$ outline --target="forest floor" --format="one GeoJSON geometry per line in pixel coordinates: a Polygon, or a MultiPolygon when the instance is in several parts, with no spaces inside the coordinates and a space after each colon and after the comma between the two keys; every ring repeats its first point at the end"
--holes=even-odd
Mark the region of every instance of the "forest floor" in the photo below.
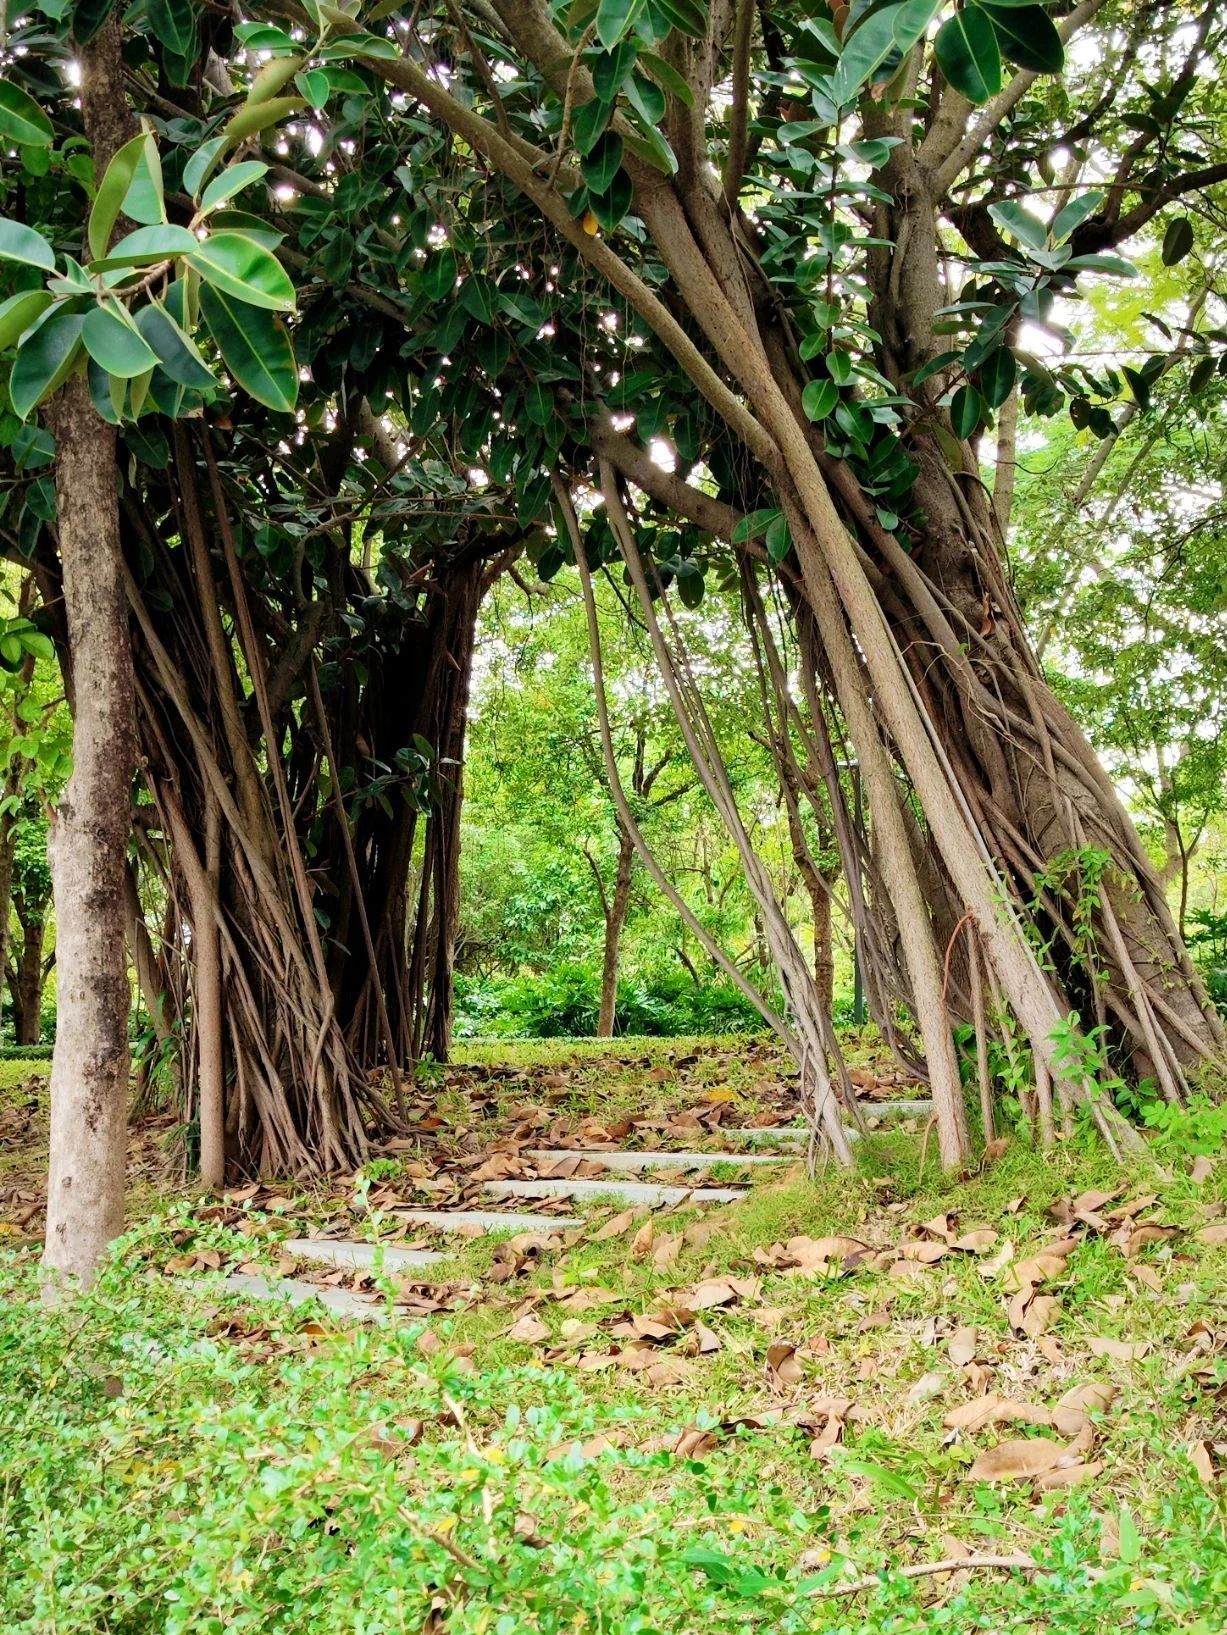
{"type": "MultiPolygon", "coordinates": [[[[632,1041],[469,1047],[458,1065],[421,1074],[412,1094],[413,1135],[389,1144],[354,1176],[204,1197],[176,1181],[178,1134],[159,1120],[133,1132],[131,1230],[95,1292],[47,1312],[38,1304],[36,1262],[45,1157],[45,1076],[20,1063],[0,1095],[0,1626],[20,1631],[480,1635],[581,1631],[621,1635],[702,1631],[1172,1631],[1217,1635],[1227,1626],[1227,1545],[1221,1472],[1227,1464],[1227,1162],[1182,1153],[1124,1171],[1088,1139],[1039,1155],[1018,1139],[970,1178],[942,1177],[921,1117],[875,1119],[852,1174],[808,1173],[784,1137],[743,1145],[737,1130],[791,1122],[796,1089],[774,1048],[760,1041],[632,1041]],[[681,1201],[650,1210],[611,1196],[517,1198],[514,1186],[583,1176],[615,1186],[601,1151],[710,1153],[710,1165],[644,1172],[682,1189],[681,1201]],[[302,1238],[359,1240],[444,1254],[413,1271],[330,1269],[284,1246],[302,1238]],[[357,1316],[233,1295],[222,1278],[233,1272],[350,1293],[357,1316]],[[464,1236],[420,1224],[416,1211],[520,1209],[543,1217],[531,1230],[464,1236]],[[690,1187],[745,1184],[736,1202],[698,1206],[690,1187]],[[741,1165],[748,1151],[779,1154],[780,1164],[741,1165]]],[[[919,1095],[868,1043],[853,1055],[866,1098],[919,1095]]]]}

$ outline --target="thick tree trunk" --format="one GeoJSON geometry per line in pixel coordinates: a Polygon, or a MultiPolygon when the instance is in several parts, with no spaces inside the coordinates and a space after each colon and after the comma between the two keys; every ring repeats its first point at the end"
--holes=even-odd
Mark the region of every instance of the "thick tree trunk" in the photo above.
{"type": "Polygon", "coordinates": [[[597,1038],[611,1038],[614,1032],[621,939],[629,908],[633,874],[634,854],[633,840],[623,825],[619,823],[619,846],[613,890],[609,898],[606,914],[597,1038]]]}
{"type": "MultiPolygon", "coordinates": [[[[135,762],[134,695],[119,525],[115,433],[95,412],[83,374],[78,372],[62,389],[53,407],[57,525],[73,683],[73,770],[52,822],[49,850],[56,904],[58,1017],[51,1083],[51,1125],[45,1263],[56,1272],[90,1280],[108,1243],[122,1230],[130,1053],[127,1029],[130,995],[124,950],[126,853],[135,762]]],[[[129,132],[118,20],[112,17],[79,53],[82,116],[99,177],[129,132]]]]}

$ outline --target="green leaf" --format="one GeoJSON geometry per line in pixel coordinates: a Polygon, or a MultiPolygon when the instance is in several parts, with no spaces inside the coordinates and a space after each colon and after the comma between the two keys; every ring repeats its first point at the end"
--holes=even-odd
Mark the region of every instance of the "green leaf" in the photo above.
{"type": "Polygon", "coordinates": [[[474,275],[465,280],[459,292],[459,302],[462,308],[481,324],[492,324],[497,302],[497,292],[491,280],[483,275],[474,275]]]}
{"type": "Polygon", "coordinates": [[[978,371],[978,385],[982,397],[989,410],[996,410],[1006,401],[1013,389],[1017,375],[1017,363],[1012,350],[1007,346],[1001,346],[988,355],[978,371]]]}
{"type": "Polygon", "coordinates": [[[423,292],[432,300],[441,300],[454,290],[458,273],[458,265],[455,253],[445,246],[427,258],[422,270],[423,292]]]}
{"type": "Polygon", "coordinates": [[[955,393],[950,409],[952,425],[956,436],[964,440],[968,439],[975,433],[983,418],[983,403],[979,392],[973,386],[964,385],[955,393]]]}
{"type": "Polygon", "coordinates": [[[1118,256],[1101,253],[1073,257],[1067,264],[1068,269],[1097,271],[1129,278],[1137,276],[1137,269],[1133,264],[1118,256]]]}
{"type": "Polygon", "coordinates": [[[88,221],[88,240],[91,253],[95,260],[102,258],[107,252],[111,237],[144,150],[145,138],[143,133],[124,144],[112,157],[97,191],[88,221]]]}
{"type": "Polygon", "coordinates": [[[1211,356],[1202,359],[1197,363],[1190,374],[1188,389],[1191,395],[1195,395],[1201,392],[1214,376],[1217,368],[1217,359],[1211,356]]]}
{"type": "Polygon", "coordinates": [[[110,425],[119,426],[126,412],[129,381],[113,376],[90,357],[86,370],[87,383],[91,399],[99,416],[110,425]]]}
{"type": "Polygon", "coordinates": [[[830,95],[837,106],[846,106],[889,58],[910,49],[922,35],[939,8],[940,0],[906,0],[906,3],[887,6],[869,14],[845,37],[830,85],[830,95]]]}
{"type": "Polygon", "coordinates": [[[85,315],[81,337],[88,354],[108,373],[123,379],[131,379],[157,366],[158,358],[145,341],[126,309],[111,297],[98,304],[85,315]]]}
{"type": "Polygon", "coordinates": [[[989,214],[996,223],[1030,249],[1041,249],[1047,241],[1048,230],[1044,223],[1025,209],[1021,204],[1015,201],[989,204],[989,214]]]}
{"type": "Polygon", "coordinates": [[[759,509],[742,517],[735,526],[731,538],[734,544],[746,543],[765,531],[767,527],[780,513],[775,508],[770,509],[759,509]]]}
{"type": "Polygon", "coordinates": [[[77,45],[87,44],[97,33],[109,17],[114,6],[115,0],[79,0],[73,9],[72,33],[77,45]]]}
{"type": "Polygon", "coordinates": [[[980,1],[994,28],[1001,54],[1016,66],[1041,74],[1059,74],[1064,67],[1065,53],[1057,28],[1043,7],[1037,4],[1000,7],[985,0],[980,1]]]}
{"type": "Polygon", "coordinates": [[[603,103],[611,105],[634,67],[638,53],[637,47],[633,41],[623,41],[611,50],[597,54],[592,65],[592,79],[597,98],[603,103]]]}
{"type": "Polygon", "coordinates": [[[839,400],[839,389],[835,382],[828,380],[813,380],[808,383],[802,392],[802,406],[805,413],[811,421],[821,421],[831,414],[839,400]]]}
{"type": "Polygon", "coordinates": [[[274,97],[267,100],[238,109],[225,128],[223,135],[224,145],[229,146],[236,144],[246,137],[257,133],[293,113],[300,111],[304,105],[302,97],[274,97]]]}
{"type": "Polygon", "coordinates": [[[828,371],[832,379],[839,385],[846,385],[851,382],[853,374],[853,361],[851,355],[846,351],[837,348],[827,355],[825,360],[828,371]]]}
{"type": "Polygon", "coordinates": [[[53,128],[50,121],[30,95],[11,81],[0,79],[0,138],[22,146],[42,147],[51,145],[54,138],[53,128]]]}
{"type": "Polygon", "coordinates": [[[44,288],[20,292],[0,303],[0,350],[9,347],[36,322],[53,302],[54,296],[44,288]]]}
{"type": "Polygon", "coordinates": [[[1163,265],[1170,267],[1176,265],[1190,253],[1194,246],[1195,238],[1192,222],[1188,217],[1177,217],[1172,219],[1166,230],[1162,244],[1161,257],[1163,265]]]}
{"type": "Polygon", "coordinates": [[[534,379],[529,385],[525,394],[525,411],[528,419],[531,423],[541,426],[549,424],[554,414],[554,402],[553,395],[543,383],[534,379]]]}
{"type": "Polygon", "coordinates": [[[695,38],[705,38],[707,31],[707,10],[696,0],[655,0],[656,8],[678,30],[695,38]]]}
{"type": "Polygon", "coordinates": [[[764,541],[769,559],[774,563],[779,563],[787,556],[792,544],[791,537],[786,519],[781,513],[777,513],[765,530],[764,541]]]}
{"type": "Polygon", "coordinates": [[[183,174],[183,186],[194,199],[198,197],[200,191],[227,144],[225,135],[215,137],[201,145],[185,164],[183,174]]]}
{"type": "Polygon", "coordinates": [[[694,93],[687,81],[662,57],[650,51],[640,51],[638,58],[638,65],[656,80],[666,92],[674,96],[688,108],[694,108],[694,93]]]}
{"type": "Polygon", "coordinates": [[[919,386],[936,374],[956,363],[960,360],[961,354],[954,351],[947,351],[936,356],[927,361],[912,377],[911,385],[919,386]]]}
{"type": "Polygon", "coordinates": [[[642,4],[642,0],[599,0],[596,18],[596,33],[602,44],[607,50],[612,48],[624,37],[642,4]]]}
{"type": "Polygon", "coordinates": [[[1054,219],[1049,230],[1049,235],[1053,243],[1057,245],[1065,243],[1082,223],[1095,213],[1103,201],[1103,193],[1096,188],[1071,201],[1062,208],[1054,219]]]}
{"type": "Polygon", "coordinates": [[[36,268],[41,271],[55,273],[55,256],[49,243],[37,232],[21,223],[0,218],[0,260],[14,262],[36,268]]]}
{"type": "Polygon", "coordinates": [[[986,13],[977,6],[970,6],[947,19],[938,32],[934,44],[936,58],[943,73],[952,86],[974,104],[983,104],[1000,91],[1002,83],[1001,53],[993,23],[986,13]]]}
{"type": "Polygon", "coordinates": [[[615,173],[609,188],[604,194],[599,195],[589,192],[589,204],[600,225],[608,232],[612,232],[624,218],[631,207],[633,196],[633,185],[624,170],[620,170],[615,173]]]}
{"type": "Polygon", "coordinates": [[[242,303],[218,287],[203,284],[199,292],[202,315],[227,367],[239,386],[257,401],[278,412],[291,413],[297,400],[298,376],[291,338],[283,322],[269,311],[242,303]]]}
{"type": "Polygon", "coordinates": [[[154,36],[170,53],[189,62],[194,61],[197,53],[197,18],[192,0],[146,0],[146,13],[154,36]]]}
{"type": "Polygon", "coordinates": [[[215,379],[195,344],[160,302],[152,301],[134,314],[135,323],[145,341],[156,355],[160,367],[171,380],[187,388],[205,390],[216,385],[215,379]]]}
{"type": "Polygon", "coordinates": [[[244,189],[267,174],[269,166],[259,161],[244,161],[229,167],[213,178],[204,191],[200,201],[201,211],[207,211],[227,202],[244,189]]]}
{"type": "Polygon", "coordinates": [[[78,313],[54,311],[26,339],[19,350],[9,379],[9,393],[14,412],[24,421],[40,401],[58,388],[68,376],[79,354],[84,316],[78,313]]]}
{"type": "Polygon", "coordinates": [[[240,233],[223,231],[211,235],[184,258],[206,282],[243,302],[272,311],[288,311],[295,306],[295,294],[292,282],[276,258],[260,245],[240,233]]]}
{"type": "Polygon", "coordinates": [[[137,223],[148,225],[164,224],[166,220],[162,171],[156,144],[151,136],[146,134],[143,147],[122,207],[122,213],[137,223]]]}
{"type": "Polygon", "coordinates": [[[201,242],[188,229],[178,226],[160,224],[134,230],[116,243],[105,257],[90,264],[90,271],[94,273],[120,269],[140,269],[193,252],[200,248],[201,242]]]}
{"type": "Polygon", "coordinates": [[[331,93],[332,85],[327,72],[323,68],[297,73],[294,82],[308,103],[317,110],[322,109],[326,104],[331,93]]]}
{"type": "Polygon", "coordinates": [[[594,99],[576,109],[572,122],[572,140],[577,152],[582,156],[589,152],[607,126],[612,114],[612,107],[599,99],[594,99]]]}
{"type": "Polygon", "coordinates": [[[1122,372],[1140,409],[1144,411],[1148,410],[1151,404],[1150,382],[1138,371],[1126,365],[1121,365],[1122,372]]]}
{"type": "Polygon", "coordinates": [[[611,131],[606,131],[598,139],[590,151],[581,159],[581,171],[593,192],[600,194],[607,192],[622,164],[624,146],[621,136],[611,131]]]}

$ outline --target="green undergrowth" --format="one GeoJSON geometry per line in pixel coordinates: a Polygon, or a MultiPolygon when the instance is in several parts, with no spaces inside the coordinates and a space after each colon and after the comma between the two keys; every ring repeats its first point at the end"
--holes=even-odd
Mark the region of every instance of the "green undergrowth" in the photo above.
{"type": "Polygon", "coordinates": [[[30,1262],[0,1256],[0,1628],[46,1635],[352,1635],[519,1635],[519,1631],[657,1635],[710,1631],[1105,1635],[1118,1630],[1220,1635],[1227,1598],[1227,1544],[1218,1486],[1198,1476],[1189,1444],[1215,1436],[1227,1375],[1219,1340],[1191,1374],[1187,1334],[1196,1319],[1222,1336],[1227,1252],[1193,1237],[1225,1195],[1221,1164],[1206,1182],[1146,1170],[1126,1178],[1103,1152],[1073,1146],[1043,1157],[1016,1146],[982,1176],[952,1184],[921,1163],[917,1137],[875,1137],[853,1177],[789,1169],[717,1215],[667,1211],[652,1217],[656,1242],[703,1222],[711,1229],[664,1267],[633,1251],[634,1229],[528,1261],[509,1282],[490,1278],[500,1244],[478,1239],[431,1273],[460,1299],[426,1319],[339,1328],[326,1317],[223,1298],[215,1282],[158,1277],[155,1256],[176,1244],[250,1249],[254,1239],[177,1202],[136,1227],[93,1293],[44,1309],[30,1262]],[[987,1222],[1025,1254],[1053,1230],[1052,1203],[1089,1186],[1155,1194],[1180,1236],[1142,1251],[1152,1288],[1114,1244],[1092,1237],[1071,1255],[1048,1338],[1061,1352],[1056,1365],[1007,1327],[1002,1289],[974,1256],[957,1255],[913,1280],[874,1271],[804,1279],[754,1258],[794,1234],[847,1233],[886,1246],[919,1220],[956,1210],[963,1226],[987,1222]],[[961,1437],[942,1429],[945,1409],[969,1395],[943,1350],[954,1325],[976,1326],[996,1391],[1046,1404],[1080,1378],[1109,1379],[1120,1394],[1096,1425],[1098,1474],[1084,1485],[1036,1496],[1027,1482],[993,1486],[968,1476],[976,1452],[1027,1425],[961,1437]],[[681,1360],[667,1385],[601,1361],[614,1321],[675,1303],[699,1279],[761,1277],[755,1296],[702,1314],[720,1349],[681,1360]],[[899,1568],[948,1556],[955,1543],[967,1552],[1026,1553],[1042,1571],[905,1580],[899,1568]],[[840,1444],[818,1459],[811,1452],[806,1407],[836,1394],[854,1401],[840,1444]],[[547,1337],[525,1344],[507,1333],[525,1310],[539,1315],[547,1337]],[[1090,1343],[1104,1337],[1137,1345],[1136,1358],[1093,1357],[1090,1343]],[[783,1379],[770,1359],[795,1346],[796,1372],[783,1379]],[[873,1585],[845,1598],[829,1593],[867,1573],[873,1585]],[[698,1455],[678,1440],[684,1431],[711,1433],[698,1455]],[[566,1297],[587,1290],[601,1298],[573,1314],[566,1297]]]}

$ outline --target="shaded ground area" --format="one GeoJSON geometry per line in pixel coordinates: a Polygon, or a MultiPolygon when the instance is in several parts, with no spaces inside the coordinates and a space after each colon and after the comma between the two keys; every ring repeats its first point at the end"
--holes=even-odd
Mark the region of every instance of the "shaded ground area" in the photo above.
{"type": "MultiPolygon", "coordinates": [[[[75,1630],[548,1631],[1056,1629],[1220,1631],[1227,1589],[1219,1471],[1227,1461],[1227,1167],[1201,1158],[1125,1174],[1098,1148],[1073,1144],[1041,1158],[1017,1142],[979,1176],[952,1183],[921,1163],[923,1119],[889,1117],[859,1145],[856,1174],[807,1176],[785,1136],[754,1143],[780,1163],[744,1166],[739,1130],[791,1122],[790,1082],[768,1046],[689,1041],[612,1047],[522,1046],[511,1066],[475,1058],[418,1086],[421,1130],[330,1186],[241,1188],[220,1200],[153,1188],[167,1133],[138,1135],[134,1224],[119,1262],[91,1301],[38,1314],[31,1245],[0,1258],[4,1473],[0,1497],[10,1568],[0,1602],[7,1628],[75,1630]],[[656,1210],[627,1203],[600,1153],[685,1150],[712,1157],[708,1168],[652,1169],[682,1189],[682,1201],[656,1210]],[[227,1293],[223,1274],[344,1291],[350,1315],[227,1293]],[[478,1206],[537,1215],[533,1228],[471,1236],[414,1219],[478,1206]],[[561,1167],[531,1155],[568,1148],[560,1180],[602,1180],[607,1195],[517,1199],[515,1188],[561,1167]],[[328,1265],[342,1241],[438,1252],[422,1267],[328,1265]],[[689,1189],[709,1182],[743,1190],[734,1202],[701,1208],[689,1189]],[[493,1202],[482,1188],[500,1180],[513,1190],[493,1202]]],[[[0,1179],[9,1240],[19,1247],[38,1222],[16,1220],[15,1199],[36,1188],[36,1155],[9,1147],[0,1179]]],[[[915,1095],[865,1049],[864,1089],[915,1095]]],[[[22,1126],[36,1139],[38,1091],[22,1126]]]]}

